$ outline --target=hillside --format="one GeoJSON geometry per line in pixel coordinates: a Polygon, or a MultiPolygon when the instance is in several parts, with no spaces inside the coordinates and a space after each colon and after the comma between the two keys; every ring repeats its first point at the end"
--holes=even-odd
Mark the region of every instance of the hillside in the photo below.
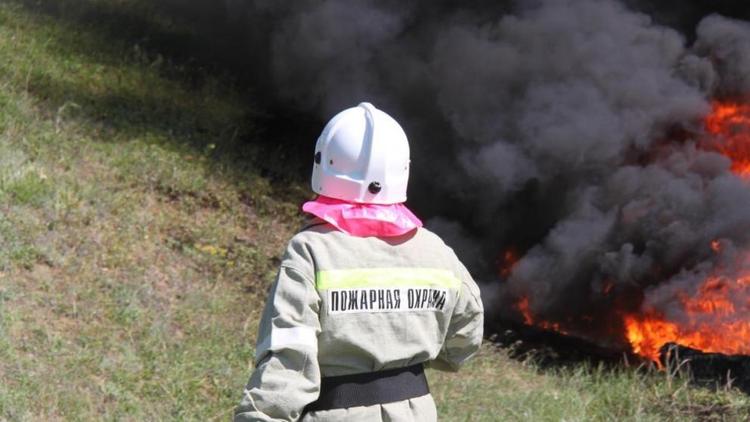
{"type": "MultiPolygon", "coordinates": [[[[299,224],[298,205],[309,196],[305,179],[288,157],[307,154],[313,140],[280,141],[291,134],[261,104],[237,93],[235,80],[154,48],[141,47],[134,34],[117,38],[115,29],[47,15],[23,2],[5,1],[0,4],[0,420],[228,420],[249,375],[258,316],[284,244],[299,224]],[[298,146],[300,151],[280,150],[279,145],[298,146]]],[[[428,373],[442,420],[588,421],[593,420],[745,420],[750,412],[750,398],[730,388],[705,389],[691,386],[675,371],[654,372],[575,365],[542,368],[531,360],[510,359],[508,351],[488,346],[460,374],[428,373]]],[[[81,2],[111,20],[113,9],[136,22],[150,22],[178,40],[191,40],[185,24],[128,1],[81,2]]]]}

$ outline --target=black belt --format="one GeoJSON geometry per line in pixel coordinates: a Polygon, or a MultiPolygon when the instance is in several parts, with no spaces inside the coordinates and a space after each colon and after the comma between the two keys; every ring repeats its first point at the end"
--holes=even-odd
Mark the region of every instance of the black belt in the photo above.
{"type": "Polygon", "coordinates": [[[430,394],[422,363],[408,367],[385,370],[374,372],[322,378],[319,399],[305,407],[305,412],[374,405],[400,401],[430,394]]]}

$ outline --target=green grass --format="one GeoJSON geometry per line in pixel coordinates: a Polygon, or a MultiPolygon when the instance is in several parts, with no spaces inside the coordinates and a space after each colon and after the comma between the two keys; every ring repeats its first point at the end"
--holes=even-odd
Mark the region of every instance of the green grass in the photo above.
{"type": "MultiPolygon", "coordinates": [[[[205,74],[196,79],[194,71],[96,27],[34,13],[19,3],[0,2],[0,420],[228,420],[249,374],[257,321],[268,283],[272,280],[279,253],[299,222],[296,205],[308,195],[304,184],[280,177],[286,170],[269,150],[257,113],[233,92],[231,79],[205,74]]],[[[748,397],[731,390],[714,391],[688,386],[679,378],[627,369],[613,370],[582,366],[551,370],[511,359],[504,352],[488,346],[460,374],[428,373],[442,420],[580,421],[661,420],[745,420],[750,412],[748,397]]],[[[141,2],[100,0],[80,4],[123,8],[136,16],[146,10],[141,2]]],[[[184,34],[186,30],[164,17],[150,17],[161,27],[184,34]]]]}
{"type": "Polygon", "coordinates": [[[302,200],[302,189],[275,187],[254,168],[252,145],[242,146],[236,139],[257,136],[245,117],[254,113],[233,95],[230,87],[208,77],[197,87],[166,76],[140,54],[102,38],[89,28],[66,24],[29,13],[17,5],[1,3],[0,12],[0,232],[0,420],[102,420],[227,419],[247,378],[257,316],[265,289],[275,270],[273,262],[297,223],[296,208],[288,199],[302,200]],[[251,157],[240,162],[233,155],[251,157]]]}

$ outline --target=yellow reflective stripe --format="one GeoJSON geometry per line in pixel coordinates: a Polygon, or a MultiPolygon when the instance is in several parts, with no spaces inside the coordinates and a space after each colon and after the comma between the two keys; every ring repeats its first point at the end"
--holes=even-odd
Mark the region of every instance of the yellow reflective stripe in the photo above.
{"type": "Polygon", "coordinates": [[[349,269],[321,271],[316,272],[316,285],[318,290],[377,287],[414,287],[427,286],[459,289],[461,282],[452,272],[448,270],[429,268],[375,268],[371,269],[349,269]]]}

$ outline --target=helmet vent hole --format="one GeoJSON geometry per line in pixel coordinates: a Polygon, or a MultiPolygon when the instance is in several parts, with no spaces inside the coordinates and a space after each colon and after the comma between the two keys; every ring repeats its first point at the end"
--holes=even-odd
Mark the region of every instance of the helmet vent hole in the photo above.
{"type": "Polygon", "coordinates": [[[368,187],[368,191],[373,194],[376,194],[380,192],[382,188],[379,182],[371,182],[368,187]]]}
{"type": "Polygon", "coordinates": [[[321,162],[322,156],[320,151],[317,151],[314,157],[314,161],[316,164],[320,164],[321,162]]]}
{"type": "Polygon", "coordinates": [[[329,165],[333,165],[334,161],[333,163],[333,160],[329,160],[329,165]]]}

